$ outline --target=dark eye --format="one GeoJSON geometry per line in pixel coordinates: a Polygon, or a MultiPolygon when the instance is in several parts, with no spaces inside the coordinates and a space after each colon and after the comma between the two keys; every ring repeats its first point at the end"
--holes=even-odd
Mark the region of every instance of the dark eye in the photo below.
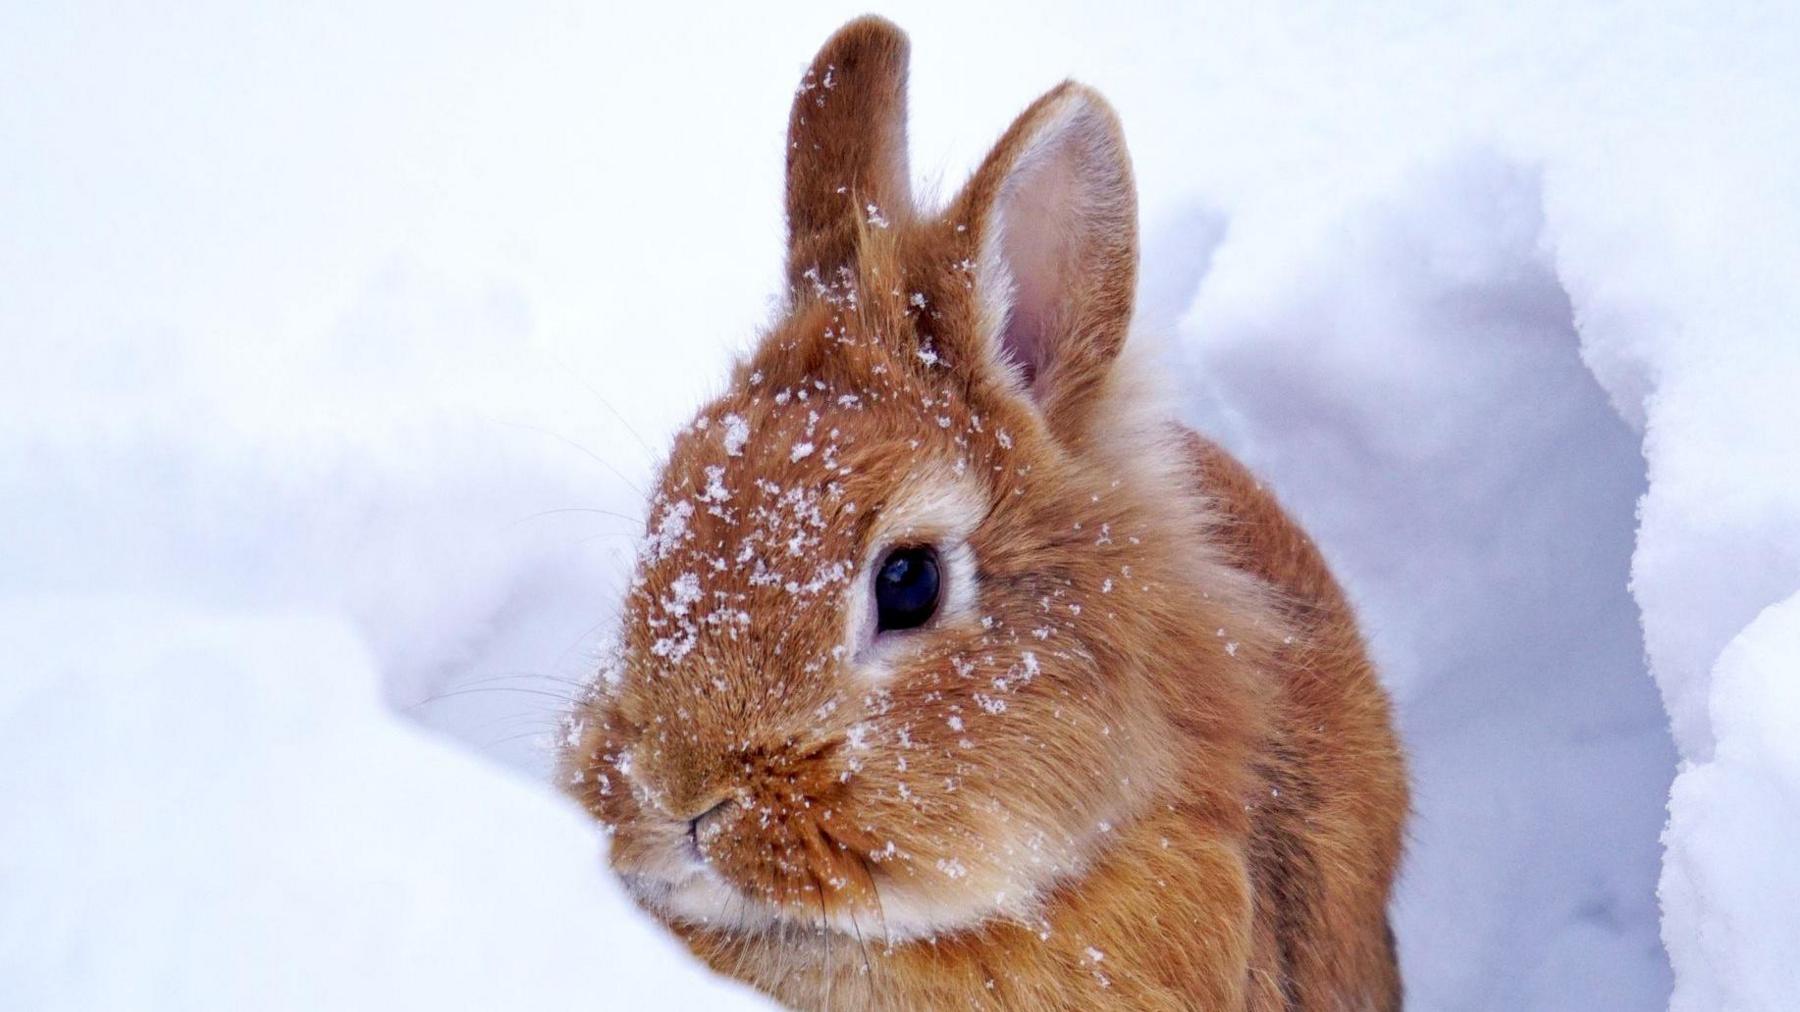
{"type": "Polygon", "coordinates": [[[877,632],[916,628],[926,623],[936,610],[939,597],[939,567],[935,551],[926,545],[895,548],[885,558],[876,574],[874,591],[878,614],[877,632]]]}

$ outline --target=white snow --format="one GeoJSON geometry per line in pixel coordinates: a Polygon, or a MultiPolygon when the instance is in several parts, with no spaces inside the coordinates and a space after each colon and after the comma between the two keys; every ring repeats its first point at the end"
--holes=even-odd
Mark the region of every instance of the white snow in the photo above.
{"type": "Polygon", "coordinates": [[[724,417],[726,428],[724,438],[724,447],[730,456],[739,456],[750,435],[748,424],[742,417],[734,414],[729,414],[724,417]]]}
{"type": "MultiPolygon", "coordinates": [[[[524,1006],[640,1000],[710,1009],[732,1000],[617,895],[592,827],[542,783],[546,740],[575,683],[592,675],[635,553],[680,541],[696,504],[662,504],[646,542],[643,495],[657,454],[765,321],[780,275],[782,129],[799,70],[850,7],[609,10],[401,4],[356,12],[207,3],[156,11],[77,3],[0,8],[0,856],[0,1007],[524,1006]]],[[[1309,525],[1359,604],[1414,758],[1418,809],[1395,918],[1414,1008],[1779,1009],[1800,1002],[1800,866],[1787,853],[1800,830],[1800,396],[1800,10],[1776,5],[1297,8],[1209,3],[1184,13],[1021,3],[887,8],[913,34],[913,165],[947,193],[1021,107],[1066,75],[1096,84],[1124,117],[1144,201],[1143,323],[1166,336],[1183,414],[1240,452],[1309,525]]],[[[714,418],[729,454],[755,438],[741,417],[714,418]]]]}
{"type": "Polygon", "coordinates": [[[395,720],[378,699],[376,673],[355,632],[340,622],[307,616],[200,611],[162,601],[109,595],[0,600],[0,641],[7,645],[8,676],[0,684],[0,886],[0,1005],[9,1008],[539,1008],[571,1004],[707,1008],[758,1007],[734,986],[694,972],[677,942],[629,912],[629,902],[600,867],[596,829],[574,806],[553,803],[538,785],[395,720]]]}
{"type": "Polygon", "coordinates": [[[1676,973],[1676,1005],[1700,1009],[1778,1008],[1790,1004],[1800,991],[1800,966],[1791,924],[1796,899],[1793,840],[1800,839],[1800,683],[1792,676],[1800,649],[1800,596],[1770,606],[1725,648],[1711,674],[1710,718],[1717,738],[1711,758],[1686,767],[1673,784],[1667,855],[1660,890],[1667,916],[1664,935],[1676,973]]]}

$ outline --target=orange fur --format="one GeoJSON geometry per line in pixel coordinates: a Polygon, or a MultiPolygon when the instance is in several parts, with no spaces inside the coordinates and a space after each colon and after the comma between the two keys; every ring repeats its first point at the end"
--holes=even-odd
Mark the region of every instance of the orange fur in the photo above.
{"type": "Polygon", "coordinates": [[[1027,109],[945,213],[919,211],[905,188],[904,35],[873,17],[845,27],[822,50],[796,99],[789,133],[790,310],[675,444],[651,506],[650,531],[626,605],[618,659],[575,714],[562,769],[572,791],[613,833],[612,861],[640,899],[710,964],[796,1007],[1397,1009],[1401,990],[1385,914],[1407,803],[1403,761],[1351,612],[1316,549],[1242,467],[1219,448],[1158,418],[1118,362],[1131,316],[1136,263],[1135,202],[1117,119],[1094,92],[1065,83],[1027,109]],[[874,645],[858,640],[857,591],[885,544],[955,544],[973,560],[968,606],[874,645]]]}

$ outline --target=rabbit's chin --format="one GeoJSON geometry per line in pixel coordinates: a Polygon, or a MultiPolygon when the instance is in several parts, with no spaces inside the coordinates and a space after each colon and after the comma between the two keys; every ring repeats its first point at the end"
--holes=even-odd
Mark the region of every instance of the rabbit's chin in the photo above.
{"type": "Polygon", "coordinates": [[[945,936],[995,921],[1037,923],[1039,883],[998,883],[990,890],[964,884],[927,892],[898,879],[878,880],[879,909],[828,903],[830,909],[786,907],[748,896],[704,861],[692,861],[683,871],[650,873],[624,872],[620,877],[638,902],[664,920],[707,930],[738,934],[754,934],[785,927],[816,930],[822,926],[848,937],[897,943],[945,936]]]}

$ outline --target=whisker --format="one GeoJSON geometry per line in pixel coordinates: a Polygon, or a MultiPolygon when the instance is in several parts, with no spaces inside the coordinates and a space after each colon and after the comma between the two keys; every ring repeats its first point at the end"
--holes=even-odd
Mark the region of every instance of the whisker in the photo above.
{"type": "Polygon", "coordinates": [[[860,929],[860,925],[853,908],[848,910],[855,938],[856,938],[863,962],[865,978],[868,982],[872,993],[876,985],[876,978],[870,960],[866,941],[860,929]]]}
{"type": "Polygon", "coordinates": [[[808,872],[814,883],[818,898],[820,911],[819,931],[823,947],[823,954],[821,966],[821,990],[823,998],[822,1008],[829,1009],[833,1006],[831,1001],[833,981],[831,962],[831,930],[825,895],[825,884],[816,871],[809,867],[808,872]]]}
{"type": "Polygon", "coordinates": [[[718,911],[714,914],[715,922],[714,928],[722,930],[724,925],[725,907],[731,902],[736,890],[728,886],[720,900],[718,911]]]}
{"type": "Polygon", "coordinates": [[[534,672],[516,672],[518,673],[501,674],[479,679],[473,679],[457,683],[460,686],[473,686],[490,684],[495,682],[512,681],[541,680],[565,685],[578,690],[584,691],[590,687],[591,683],[550,674],[534,672]]]}
{"type": "MultiPolygon", "coordinates": [[[[602,628],[618,621],[619,601],[615,600],[601,609],[606,614],[584,629],[557,653],[552,663],[560,668],[573,652],[584,647],[597,647],[597,650],[590,650],[585,666],[591,670],[595,663],[609,659],[610,648],[609,637],[599,634],[602,628]]],[[[584,691],[591,688],[597,680],[597,675],[590,675],[583,686],[584,691]]]]}
{"type": "MultiPolygon", "coordinates": [[[[590,514],[621,520],[631,524],[634,529],[642,527],[643,518],[597,507],[575,506],[567,506],[542,510],[527,515],[514,522],[514,526],[533,520],[549,516],[573,513],[590,514]]],[[[634,534],[634,537],[642,536],[634,534]]]]}
{"type": "Polygon", "coordinates": [[[534,432],[556,440],[578,451],[606,469],[641,498],[647,498],[646,492],[618,468],[586,447],[558,433],[525,423],[500,420],[499,424],[534,432]]]}
{"type": "Polygon", "coordinates": [[[648,462],[653,465],[659,462],[660,456],[603,394],[576,371],[564,363],[564,374],[574,379],[589,391],[599,402],[626,430],[645,452],[648,462]]]}
{"type": "Polygon", "coordinates": [[[479,724],[468,728],[471,731],[479,731],[512,730],[516,727],[524,727],[536,732],[553,735],[564,727],[564,721],[560,715],[538,711],[522,711],[517,712],[492,714],[479,724]]]}
{"type": "Polygon", "coordinates": [[[642,541],[642,535],[637,533],[615,532],[603,532],[584,537],[572,543],[576,545],[586,545],[606,538],[626,539],[634,543],[642,541]]]}
{"type": "Polygon", "coordinates": [[[552,741],[554,734],[554,729],[539,728],[526,732],[489,742],[480,747],[486,752],[522,740],[534,739],[541,743],[544,747],[543,751],[548,752],[553,751],[552,741]]]}
{"type": "Polygon", "coordinates": [[[857,850],[855,854],[864,870],[871,896],[874,901],[877,918],[882,928],[884,938],[891,938],[885,917],[885,910],[872,864],[861,851],[857,850]]]}
{"type": "Polygon", "coordinates": [[[517,686],[475,686],[435,694],[404,707],[409,712],[429,704],[448,699],[485,693],[509,693],[526,694],[554,699],[561,703],[568,705],[575,705],[579,700],[563,693],[517,686]]]}

